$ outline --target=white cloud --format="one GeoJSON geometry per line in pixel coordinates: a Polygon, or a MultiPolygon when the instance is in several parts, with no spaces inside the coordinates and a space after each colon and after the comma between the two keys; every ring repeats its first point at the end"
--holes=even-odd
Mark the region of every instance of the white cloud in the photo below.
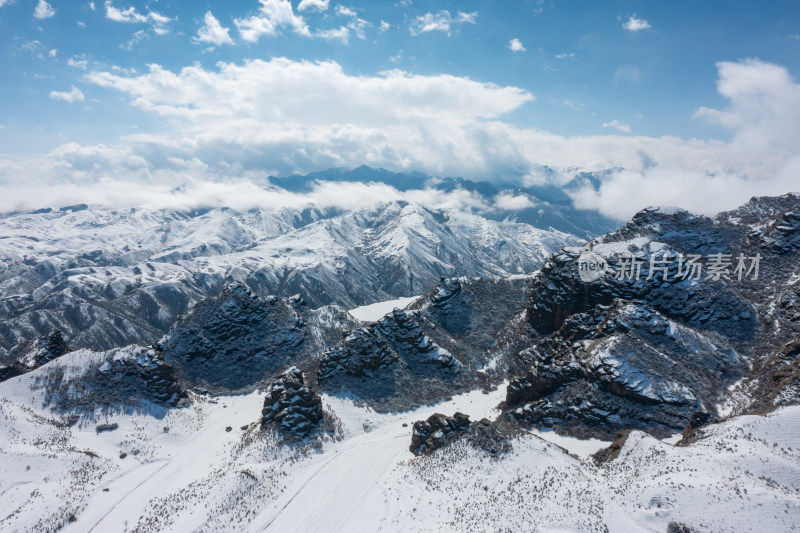
{"type": "Polygon", "coordinates": [[[13,3],[14,0],[0,0],[0,7],[13,3]]]}
{"type": "Polygon", "coordinates": [[[233,44],[233,41],[229,35],[229,28],[222,27],[219,20],[214,17],[211,11],[207,11],[204,17],[205,25],[198,30],[197,36],[193,38],[193,42],[204,42],[219,46],[225,44],[233,44]]]}
{"type": "Polygon", "coordinates": [[[725,157],[731,166],[741,167],[759,160],[765,162],[779,155],[786,157],[796,154],[800,141],[800,85],[794,82],[787,70],[783,67],[755,59],[738,62],[717,62],[719,74],[717,85],[718,92],[731,102],[728,108],[719,110],[702,107],[695,112],[695,118],[705,119],[716,123],[733,132],[733,141],[727,145],[725,157]]]}
{"type": "Polygon", "coordinates": [[[389,57],[390,62],[395,63],[393,64],[398,64],[402,61],[404,50],[401,49],[396,55],[392,56],[389,57]]]}
{"type": "Polygon", "coordinates": [[[623,23],[622,27],[627,31],[636,32],[647,29],[651,28],[651,26],[647,20],[637,18],[635,15],[630,17],[627,21],[623,23]]]}
{"type": "Polygon", "coordinates": [[[21,50],[33,54],[37,54],[41,57],[40,51],[42,47],[42,42],[36,40],[26,42],[19,46],[19,50],[21,50]]]}
{"type": "Polygon", "coordinates": [[[643,119],[643,115],[640,113],[635,113],[631,116],[635,119],[639,120],[643,119]]]}
{"type": "Polygon", "coordinates": [[[291,28],[293,32],[305,36],[311,36],[310,30],[302,17],[294,13],[290,0],[260,0],[261,5],[258,14],[245,18],[233,19],[244,41],[256,42],[264,35],[270,36],[278,34],[283,27],[291,28]]]}
{"type": "Polygon", "coordinates": [[[476,12],[464,13],[466,12],[459,12],[456,21],[458,24],[465,23],[475,24],[478,13],[476,12]]]}
{"type": "Polygon", "coordinates": [[[632,131],[630,126],[624,122],[615,119],[608,122],[602,124],[603,128],[612,128],[622,132],[629,133],[632,131]]]}
{"type": "Polygon", "coordinates": [[[59,100],[71,103],[76,102],[83,101],[84,97],[83,93],[76,87],[72,86],[71,90],[67,92],[63,92],[53,91],[49,93],[49,97],[55,100],[59,100]]]}
{"type": "Polygon", "coordinates": [[[512,38],[508,43],[508,48],[513,52],[521,52],[526,51],[526,49],[518,38],[512,38]]]}
{"type": "Polygon", "coordinates": [[[150,38],[150,35],[144,30],[137,30],[132,36],[130,40],[125,43],[119,45],[120,48],[129,51],[131,51],[136,44],[143,40],[150,38]]]}
{"type": "Polygon", "coordinates": [[[94,2],[90,2],[89,4],[89,8],[94,11],[95,9],[96,11],[96,7],[94,2]]]}
{"type": "Polygon", "coordinates": [[[575,52],[571,52],[569,53],[564,53],[556,54],[554,57],[557,59],[570,59],[578,57],[578,56],[575,52]]]}
{"type": "Polygon", "coordinates": [[[313,11],[324,11],[328,9],[330,0],[301,0],[298,6],[298,11],[312,10],[313,11]]]}
{"type": "Polygon", "coordinates": [[[350,31],[347,26],[342,26],[337,28],[322,30],[318,30],[314,35],[321,38],[332,41],[337,40],[341,41],[346,45],[349,41],[350,31]]]}
{"type": "Polygon", "coordinates": [[[427,76],[413,75],[397,70],[387,71],[378,76],[348,76],[336,62],[297,62],[283,58],[276,58],[269,61],[253,60],[242,65],[220,63],[216,72],[198,66],[186,67],[176,74],[151,64],[149,73],[135,77],[119,76],[108,72],[92,73],[87,78],[96,84],[117,89],[130,95],[136,105],[163,115],[201,122],[211,117],[227,120],[245,119],[307,121],[322,125],[334,123],[378,123],[411,117],[430,118],[458,117],[471,118],[492,118],[512,110],[534,98],[527,91],[513,87],[502,87],[447,75],[427,76]]]}
{"type": "Polygon", "coordinates": [[[83,59],[68,58],[67,65],[71,67],[76,68],[83,70],[87,70],[86,69],[88,65],[88,60],[83,59]]]}
{"type": "Polygon", "coordinates": [[[652,151],[646,151],[656,159],[656,164],[616,173],[596,191],[584,189],[576,197],[582,206],[625,217],[645,205],[664,204],[677,205],[699,213],[710,214],[735,207],[753,196],[782,194],[800,189],[797,178],[800,173],[800,158],[796,149],[800,142],[800,85],[794,82],[785,67],[751,59],[738,62],[721,62],[717,64],[719,75],[717,86],[719,93],[729,100],[730,106],[721,110],[700,107],[694,117],[715,122],[732,131],[733,139],[729,142],[711,141],[698,156],[703,157],[698,161],[665,160],[652,151]]]}
{"type": "Polygon", "coordinates": [[[48,2],[44,0],[39,0],[34,11],[33,17],[37,19],[41,20],[49,18],[54,16],[56,12],[48,2]]]}
{"type": "Polygon", "coordinates": [[[57,56],[58,50],[56,49],[51,49],[48,53],[48,57],[52,58],[56,58],[57,56]]]}
{"type": "MultiPolygon", "coordinates": [[[[0,158],[0,209],[24,201],[39,203],[51,197],[98,199],[109,203],[186,202],[217,197],[215,206],[259,197],[254,183],[266,176],[365,164],[395,170],[419,170],[428,174],[531,183],[547,182],[537,171],[543,164],[558,171],[552,183],[565,184],[577,170],[623,169],[608,175],[597,190],[586,186],[573,194],[578,205],[623,218],[650,204],[673,204],[708,214],[744,203],[751,195],[780,194],[796,188],[800,169],[800,88],[783,67],[755,60],[719,64],[718,90],[730,102],[726,108],[697,110],[697,120],[710,120],[730,130],[732,141],[625,135],[561,136],[533,128],[518,127],[503,120],[503,116],[534,98],[525,91],[448,75],[422,76],[395,70],[375,75],[350,75],[333,61],[315,63],[276,59],[235,64],[223,63],[211,70],[194,65],[173,73],[155,65],[147,73],[93,72],[85,80],[126,94],[133,104],[161,119],[158,135],[143,133],[123,138],[114,146],[67,145],[41,157],[0,158]],[[194,193],[178,201],[169,191],[183,184],[194,193]]],[[[504,205],[524,200],[504,197],[494,200],[504,205]]],[[[469,198],[439,200],[467,203],[469,198]]]]}
{"type": "Polygon", "coordinates": [[[330,39],[329,34],[335,37],[337,31],[343,33],[342,40],[347,43],[350,31],[362,40],[366,38],[365,31],[366,27],[371,25],[366,20],[359,18],[357,12],[353,9],[349,7],[338,5],[336,9],[336,13],[341,16],[348,17],[352,19],[347,23],[346,28],[351,30],[345,33],[343,32],[344,26],[338,30],[329,30],[321,32],[318,32],[317,35],[330,39]]]}
{"type": "Polygon", "coordinates": [[[381,20],[378,29],[381,33],[388,31],[392,26],[391,24],[383,20],[381,20]]]}
{"type": "Polygon", "coordinates": [[[147,23],[151,25],[155,34],[162,35],[168,33],[169,29],[165,26],[170,22],[170,18],[154,11],[148,11],[146,15],[141,13],[134,7],[129,7],[125,9],[120,9],[112,5],[112,0],[106,0],[105,5],[106,17],[112,21],[124,23],[147,23]]]}
{"type": "Polygon", "coordinates": [[[356,17],[357,15],[356,11],[353,8],[341,5],[337,5],[336,8],[336,13],[340,15],[345,16],[356,17]]]}
{"type": "Polygon", "coordinates": [[[460,11],[454,19],[448,10],[442,10],[435,14],[428,12],[421,16],[415,17],[410,27],[410,31],[412,35],[418,35],[422,33],[434,31],[440,31],[450,35],[452,27],[466,23],[475,24],[478,12],[466,13],[460,11]]]}
{"type": "Polygon", "coordinates": [[[530,197],[524,194],[516,195],[509,193],[501,193],[494,197],[494,204],[496,208],[504,210],[519,210],[536,206],[536,203],[532,201],[530,197]]]}

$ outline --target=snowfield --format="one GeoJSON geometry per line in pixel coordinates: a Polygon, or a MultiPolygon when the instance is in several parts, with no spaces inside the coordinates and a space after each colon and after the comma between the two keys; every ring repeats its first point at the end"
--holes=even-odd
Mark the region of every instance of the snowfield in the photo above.
{"type": "Polygon", "coordinates": [[[412,297],[400,298],[393,300],[385,301],[363,306],[357,307],[348,311],[354,318],[364,322],[376,322],[395,309],[404,309],[420,297],[412,297]]]}
{"type": "Polygon", "coordinates": [[[701,439],[685,448],[633,431],[616,459],[598,466],[588,455],[609,443],[577,440],[544,433],[523,435],[512,440],[512,451],[496,458],[460,439],[426,457],[415,458],[408,450],[413,422],[437,412],[449,415],[461,410],[475,420],[497,417],[496,405],[504,398],[504,385],[488,394],[476,390],[443,403],[403,413],[379,414],[341,397],[323,396],[324,406],[340,421],[339,439],[313,440],[302,446],[285,446],[257,425],[264,394],[220,397],[192,395],[190,407],[169,410],[155,409],[100,415],[70,425],[62,416],[43,408],[43,391],[36,386],[42,369],[0,384],[0,531],[280,531],[665,531],[672,521],[707,531],[796,531],[800,525],[800,407],[784,408],[764,417],[742,416],[705,429],[701,439]],[[118,424],[116,429],[101,430],[100,424],[118,424]]]}

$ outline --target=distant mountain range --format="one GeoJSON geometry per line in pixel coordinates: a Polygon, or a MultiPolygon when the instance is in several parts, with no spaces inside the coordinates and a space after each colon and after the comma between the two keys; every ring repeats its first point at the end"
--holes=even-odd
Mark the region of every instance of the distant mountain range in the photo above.
{"type": "MultiPolygon", "coordinates": [[[[564,193],[546,188],[510,191],[537,205],[517,211],[499,210],[478,214],[451,209],[433,209],[400,200],[347,211],[340,209],[254,209],[243,213],[221,207],[188,211],[143,209],[111,210],[82,204],[0,215],[0,355],[13,360],[28,350],[30,342],[57,329],[72,348],[108,349],[133,343],[153,343],[196,301],[215,295],[228,283],[238,280],[260,295],[290,296],[299,293],[311,308],[332,304],[350,307],[425,293],[442,277],[465,276],[503,277],[534,272],[553,251],[614,227],[614,222],[592,213],[574,209],[564,193]]],[[[470,189],[490,199],[505,189],[499,186],[456,179],[434,180],[420,174],[398,174],[362,167],[351,171],[334,170],[308,175],[272,179],[276,185],[299,192],[320,181],[382,182],[400,189],[431,187],[441,190],[470,189]]]]}

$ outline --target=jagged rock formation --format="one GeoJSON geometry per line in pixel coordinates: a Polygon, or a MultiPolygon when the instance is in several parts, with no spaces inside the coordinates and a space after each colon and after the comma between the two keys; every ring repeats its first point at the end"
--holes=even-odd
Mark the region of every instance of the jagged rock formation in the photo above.
{"type": "Polygon", "coordinates": [[[178,381],[173,367],[162,359],[154,350],[142,347],[133,346],[104,352],[92,352],[85,350],[78,350],[52,362],[43,368],[33,387],[44,391],[44,403],[55,410],[80,414],[90,414],[98,411],[112,412],[128,408],[151,410],[153,406],[164,408],[173,408],[182,405],[187,394],[178,381]]]}
{"type": "MultiPolygon", "coordinates": [[[[65,341],[62,332],[58,330],[55,330],[48,335],[39,338],[29,345],[28,353],[18,361],[4,364],[0,364],[0,382],[5,380],[35,369],[45,364],[62,356],[70,351],[70,348],[65,341]]],[[[0,357],[0,363],[4,362],[0,357]]]]}
{"type": "Polygon", "coordinates": [[[339,345],[323,353],[319,363],[318,380],[324,390],[335,392],[344,389],[355,394],[377,409],[383,410],[404,409],[442,398],[476,384],[475,379],[459,359],[425,335],[420,324],[423,319],[419,312],[397,309],[377,322],[350,332],[339,345]]]}
{"type": "Polygon", "coordinates": [[[418,312],[421,317],[420,328],[438,344],[457,355],[467,368],[490,375],[505,376],[509,366],[517,361],[508,357],[527,343],[530,333],[525,317],[531,294],[531,278],[526,275],[500,280],[477,278],[445,278],[432,290],[411,305],[410,309],[418,312]]]}
{"type": "Polygon", "coordinates": [[[44,337],[39,338],[35,344],[34,351],[23,360],[23,364],[28,368],[32,369],[43,365],[68,353],[70,349],[65,340],[61,331],[56,330],[44,337]]]}
{"type": "Polygon", "coordinates": [[[800,333],[797,271],[800,197],[791,194],[776,198],[756,198],[740,208],[709,219],[678,209],[651,208],[641,211],[625,227],[592,241],[592,252],[608,265],[605,276],[591,282],[580,279],[577,261],[589,248],[566,248],[554,255],[534,278],[527,321],[537,338],[516,354],[517,363],[528,371],[508,385],[507,417],[581,436],[611,437],[622,428],[645,429],[659,436],[683,430],[698,409],[715,416],[797,400],[794,370],[795,352],[790,346],[800,333]],[[688,270],[689,258],[702,265],[699,273],[688,270]],[[776,353],[775,344],[788,347],[776,353]],[[718,276],[712,265],[720,264],[718,276]]]}
{"type": "Polygon", "coordinates": [[[462,432],[469,428],[471,423],[468,415],[458,412],[451,417],[437,413],[433,414],[426,421],[418,421],[413,424],[412,438],[409,450],[417,456],[429,454],[435,450],[443,446],[453,438],[457,433],[462,432]]]}
{"type": "Polygon", "coordinates": [[[517,408],[510,412],[511,416],[544,425],[569,426],[574,433],[579,433],[582,425],[587,432],[609,436],[626,427],[644,428],[656,433],[672,432],[683,429],[692,413],[704,405],[716,406],[721,400],[728,387],[740,379],[747,369],[747,365],[724,336],[707,332],[703,334],[669,319],[645,304],[617,300],[610,306],[598,306],[590,311],[570,316],[556,333],[541,339],[518,356],[533,365],[527,375],[509,382],[506,405],[517,408]]]}
{"type": "Polygon", "coordinates": [[[319,383],[326,391],[335,392],[346,389],[379,410],[405,409],[425,403],[431,403],[468,389],[501,382],[510,366],[519,362],[508,356],[526,343],[528,326],[524,318],[530,294],[530,277],[517,277],[511,279],[497,280],[478,278],[446,278],[406,309],[392,311],[376,323],[349,332],[340,344],[322,354],[319,366],[319,383]]]}
{"type": "Polygon", "coordinates": [[[295,438],[304,438],[319,425],[323,418],[323,410],[320,396],[306,386],[304,381],[302,372],[296,367],[292,367],[280,374],[270,386],[265,399],[261,422],[262,427],[274,427],[282,432],[295,438]]]}
{"type": "Polygon", "coordinates": [[[343,332],[359,323],[348,314],[329,307],[311,311],[300,296],[287,299],[272,297],[262,298],[239,282],[225,288],[218,296],[201,301],[184,317],[180,319],[156,346],[166,361],[174,363],[181,377],[189,383],[207,388],[213,392],[248,389],[290,364],[309,364],[312,355],[322,350],[335,339],[340,339],[343,332]]]}

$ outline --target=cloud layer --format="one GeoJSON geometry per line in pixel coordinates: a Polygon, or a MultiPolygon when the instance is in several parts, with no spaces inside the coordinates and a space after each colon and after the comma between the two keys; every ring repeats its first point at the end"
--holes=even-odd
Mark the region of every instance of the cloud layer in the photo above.
{"type": "MultiPolygon", "coordinates": [[[[756,194],[780,194],[795,189],[800,163],[795,147],[800,143],[800,88],[783,67],[757,60],[718,63],[718,90],[730,103],[723,109],[698,108],[694,118],[718,124],[730,131],[730,141],[618,135],[566,137],[510,124],[505,115],[535,100],[527,90],[447,75],[422,76],[394,69],[372,76],[347,74],[336,61],[310,62],[276,58],[239,64],[221,63],[211,70],[192,65],[174,73],[155,64],[144,74],[122,74],[117,70],[88,72],[83,82],[96,86],[95,93],[125,94],[133,105],[162,118],[164,134],[137,134],[112,145],[83,146],[71,143],[41,157],[0,158],[1,210],[40,206],[44,198],[90,198],[119,205],[186,203],[190,192],[206,202],[214,190],[242,189],[251,198],[263,198],[256,190],[267,175],[314,171],[337,166],[354,167],[363,164],[395,170],[417,170],[434,175],[533,183],[549,180],[562,186],[579,170],[621,169],[608,174],[599,189],[581,188],[573,197],[580,206],[623,218],[650,204],[673,204],[707,214],[736,206],[756,194]],[[540,173],[543,164],[557,171],[540,173]],[[170,191],[180,186],[184,196],[170,191]]],[[[50,94],[52,98],[78,102],[83,93],[76,87],[68,92],[50,94]]],[[[627,123],[610,121],[606,127],[628,132],[627,123]]],[[[381,195],[390,193],[371,188],[360,193],[381,195]]],[[[221,195],[217,201],[233,202],[238,197],[221,195]]],[[[525,201],[502,198],[503,203],[525,201]]]]}

